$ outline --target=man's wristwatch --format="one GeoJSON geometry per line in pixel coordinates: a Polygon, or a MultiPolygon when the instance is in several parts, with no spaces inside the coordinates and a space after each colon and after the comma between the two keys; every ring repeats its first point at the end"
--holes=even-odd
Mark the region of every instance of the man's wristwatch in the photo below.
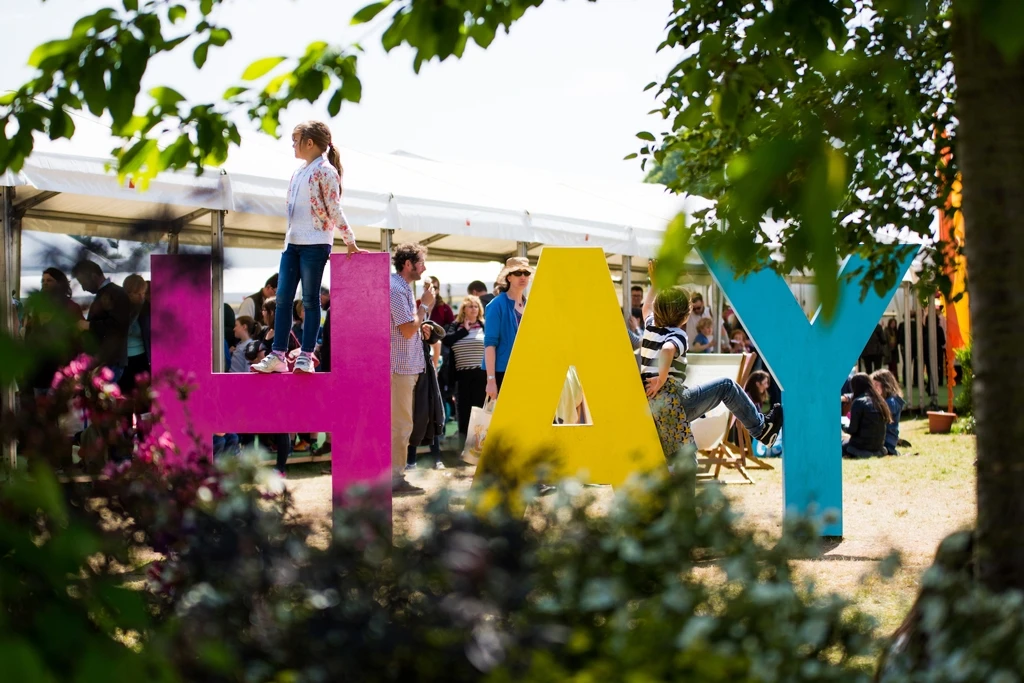
{"type": "Polygon", "coordinates": [[[488,375],[487,378],[489,380],[494,380],[495,378],[495,376],[493,375],[488,375]]]}

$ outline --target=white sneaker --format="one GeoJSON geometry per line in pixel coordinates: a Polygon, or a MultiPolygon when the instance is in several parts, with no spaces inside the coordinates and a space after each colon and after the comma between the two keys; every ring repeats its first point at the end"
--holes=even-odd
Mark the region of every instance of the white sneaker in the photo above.
{"type": "Polygon", "coordinates": [[[277,373],[289,373],[287,363],[275,354],[271,353],[258,363],[250,365],[251,370],[257,372],[266,374],[277,373]]]}
{"type": "Polygon", "coordinates": [[[298,373],[314,373],[315,369],[312,358],[301,354],[294,363],[293,372],[298,373]]]}

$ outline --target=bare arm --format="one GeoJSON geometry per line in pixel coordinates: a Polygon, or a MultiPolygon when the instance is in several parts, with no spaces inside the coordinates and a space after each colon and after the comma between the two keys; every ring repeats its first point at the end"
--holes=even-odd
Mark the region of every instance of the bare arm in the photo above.
{"type": "Polygon", "coordinates": [[[643,320],[645,323],[649,316],[653,315],[653,305],[656,295],[656,291],[652,280],[652,284],[649,286],[643,302],[642,311],[643,320]]]}
{"type": "Polygon", "coordinates": [[[487,380],[486,381],[486,395],[495,400],[497,396],[497,386],[495,376],[496,354],[496,347],[488,345],[485,349],[484,360],[487,380]]]}
{"type": "Polygon", "coordinates": [[[661,350],[658,357],[659,371],[658,375],[647,380],[646,385],[646,393],[649,398],[653,398],[664,384],[667,380],[669,370],[678,350],[673,345],[666,343],[661,350]]]}
{"type": "Polygon", "coordinates": [[[421,304],[416,310],[414,319],[397,327],[400,334],[406,339],[410,339],[420,333],[420,328],[427,319],[429,312],[429,307],[434,303],[434,295],[431,287],[429,285],[424,287],[424,292],[421,298],[421,304]]]}
{"type": "Polygon", "coordinates": [[[694,352],[702,352],[709,349],[713,346],[713,341],[709,340],[708,344],[702,344],[695,342],[690,346],[690,350],[694,352]]]}

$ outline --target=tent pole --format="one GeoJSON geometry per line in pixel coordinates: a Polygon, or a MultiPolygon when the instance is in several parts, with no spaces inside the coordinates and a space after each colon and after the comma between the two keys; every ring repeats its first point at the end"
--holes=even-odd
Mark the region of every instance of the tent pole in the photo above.
{"type": "MultiPolygon", "coordinates": [[[[12,339],[17,336],[16,314],[11,295],[14,276],[13,272],[14,262],[13,250],[15,246],[14,188],[4,186],[2,190],[2,235],[3,243],[0,252],[0,277],[3,289],[0,299],[0,322],[2,329],[0,333],[12,339]]],[[[16,398],[15,386],[13,382],[0,388],[0,403],[4,411],[14,411],[16,398]]],[[[3,445],[3,459],[12,471],[17,467],[17,442],[12,440],[3,445]]],[[[20,278],[20,272],[16,275],[20,278]]]]}
{"type": "Polygon", "coordinates": [[[381,252],[390,254],[393,247],[393,230],[389,229],[380,229],[380,244],[381,252]]]}
{"type": "Polygon", "coordinates": [[[631,256],[627,255],[622,255],[622,274],[621,278],[622,296],[622,305],[624,320],[628,322],[631,316],[631,311],[632,307],[631,302],[632,275],[631,268],[631,256]]]}
{"type": "Polygon", "coordinates": [[[22,226],[23,222],[20,216],[15,216],[12,221],[12,280],[10,286],[14,294],[14,298],[20,300],[22,295],[21,288],[21,263],[22,241],[22,226]]]}
{"type": "Polygon", "coordinates": [[[917,313],[915,322],[916,338],[917,362],[917,384],[919,400],[919,408],[924,411],[925,405],[924,397],[925,393],[924,374],[925,376],[924,357],[923,332],[924,331],[923,322],[924,312],[921,308],[920,302],[918,296],[913,297],[915,309],[917,313]]]}
{"type": "Polygon", "coordinates": [[[910,289],[908,285],[903,284],[903,315],[904,337],[902,348],[904,349],[903,362],[904,388],[907,394],[908,404],[913,409],[912,373],[911,362],[912,355],[911,340],[911,324],[910,315],[911,305],[910,289]]]}
{"type": "Polygon", "coordinates": [[[167,253],[170,254],[177,255],[179,252],[179,236],[177,232],[168,233],[168,240],[167,253]]]}
{"type": "Polygon", "coordinates": [[[933,293],[929,295],[928,304],[928,317],[927,321],[929,332],[928,346],[929,356],[929,378],[931,405],[934,408],[938,406],[937,400],[938,382],[937,333],[937,324],[935,308],[935,295],[933,293]]]}
{"type": "Polygon", "coordinates": [[[213,372],[225,372],[225,365],[224,342],[225,338],[224,319],[224,293],[223,289],[224,279],[224,220],[227,212],[218,210],[211,213],[211,250],[213,271],[212,290],[213,357],[213,372]]]}
{"type": "Polygon", "coordinates": [[[715,305],[716,311],[714,323],[714,332],[716,340],[716,353],[722,353],[723,335],[725,328],[723,317],[724,303],[724,293],[717,281],[713,281],[712,286],[712,297],[715,305]]]}
{"type": "Polygon", "coordinates": [[[517,255],[520,257],[528,257],[528,242],[523,241],[519,241],[517,244],[517,255]]]}

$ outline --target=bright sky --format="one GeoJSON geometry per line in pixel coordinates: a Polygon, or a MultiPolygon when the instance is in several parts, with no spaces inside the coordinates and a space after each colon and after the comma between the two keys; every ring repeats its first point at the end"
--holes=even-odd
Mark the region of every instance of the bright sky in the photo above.
{"type": "MultiPolygon", "coordinates": [[[[499,35],[487,51],[471,46],[463,60],[426,64],[419,75],[413,74],[410,49],[398,49],[387,55],[380,47],[383,14],[371,26],[349,26],[350,15],[371,0],[228,0],[215,17],[232,31],[235,39],[225,48],[212,50],[205,68],[198,72],[192,64],[190,42],[181,46],[181,54],[152,62],[144,86],[173,86],[195,102],[216,100],[253,59],[273,55],[298,55],[311,40],[343,44],[359,40],[368,51],[359,58],[364,100],[358,105],[345,104],[331,125],[340,145],[378,153],[402,150],[435,159],[489,162],[630,181],[643,180],[638,161],[621,159],[641,146],[635,135],[639,130],[661,130],[661,119],[646,113],[657,106],[651,91],[643,93],[644,84],[662,78],[674,62],[670,53],[657,54],[672,0],[548,0],[541,8],[530,10],[508,36],[499,35]]],[[[0,90],[15,88],[32,74],[25,61],[36,44],[67,35],[76,18],[117,2],[90,0],[2,0],[5,26],[13,27],[0,42],[0,90]]],[[[285,114],[285,129],[304,118],[326,118],[325,103],[317,107],[296,107],[285,114]]]]}

